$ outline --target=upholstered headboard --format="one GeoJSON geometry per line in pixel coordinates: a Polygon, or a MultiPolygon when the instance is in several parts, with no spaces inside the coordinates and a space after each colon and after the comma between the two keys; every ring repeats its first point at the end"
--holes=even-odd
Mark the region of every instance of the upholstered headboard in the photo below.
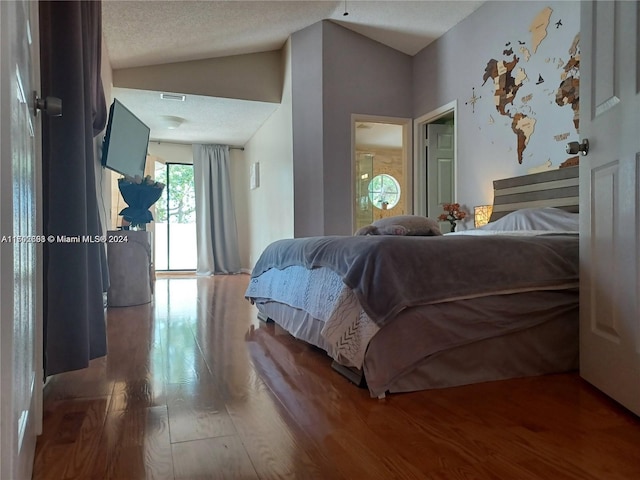
{"type": "Polygon", "coordinates": [[[556,207],[572,212],[579,212],[579,166],[574,166],[527,175],[498,180],[494,180],[494,199],[493,210],[490,221],[494,221],[513,211],[524,208],[549,207],[556,207]]]}

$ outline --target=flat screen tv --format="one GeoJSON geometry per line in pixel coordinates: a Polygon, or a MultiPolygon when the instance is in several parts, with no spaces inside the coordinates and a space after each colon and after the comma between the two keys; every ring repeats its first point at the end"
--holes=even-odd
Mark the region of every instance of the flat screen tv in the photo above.
{"type": "Polygon", "coordinates": [[[109,117],[102,152],[102,165],[123,175],[133,177],[138,176],[143,177],[148,147],[150,131],[149,127],[145,124],[120,102],[116,98],[110,108],[109,117]]]}

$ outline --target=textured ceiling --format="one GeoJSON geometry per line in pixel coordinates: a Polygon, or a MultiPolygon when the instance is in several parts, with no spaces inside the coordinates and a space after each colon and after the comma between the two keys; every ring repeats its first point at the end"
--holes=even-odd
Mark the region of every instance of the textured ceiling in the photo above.
{"type": "MultiPolygon", "coordinates": [[[[377,1],[352,0],[342,1],[137,1],[103,0],[103,35],[113,69],[142,66],[275,50],[281,48],[292,33],[324,19],[329,19],[345,27],[410,55],[415,54],[479,7],[483,1],[403,1],[399,0],[377,1]]],[[[158,93],[114,88],[114,95],[152,128],[151,138],[185,143],[210,142],[243,145],[275,109],[274,105],[257,102],[190,96],[187,102],[170,106],[160,101],[158,93]],[[185,122],[178,128],[171,130],[161,128],[159,118],[165,114],[185,118],[185,122]],[[230,122],[214,121],[215,117],[234,119],[230,122]]]]}
{"type": "Polygon", "coordinates": [[[185,101],[161,100],[159,92],[144,91],[122,88],[114,88],[114,96],[126,106],[151,129],[151,139],[159,141],[178,141],[182,143],[208,143],[225,144],[233,146],[243,146],[251,136],[277,108],[277,104],[272,103],[192,95],[186,95],[185,101]],[[168,128],[166,117],[177,117],[185,120],[175,129],[168,128]]]}

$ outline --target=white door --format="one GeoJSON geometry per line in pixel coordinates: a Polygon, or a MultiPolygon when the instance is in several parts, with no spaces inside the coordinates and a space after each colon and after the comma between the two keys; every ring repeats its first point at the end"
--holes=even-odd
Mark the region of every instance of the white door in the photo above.
{"type": "Polygon", "coordinates": [[[24,1],[12,2],[0,1],[0,43],[1,47],[0,68],[0,123],[2,127],[0,137],[0,303],[0,410],[1,417],[0,438],[0,478],[18,480],[31,478],[36,437],[41,425],[42,353],[41,314],[42,310],[41,237],[36,236],[42,232],[39,221],[40,189],[39,126],[33,111],[33,92],[39,82],[37,2],[24,1]]]}
{"type": "Polygon", "coordinates": [[[580,371],[584,378],[635,413],[640,415],[640,239],[640,60],[638,56],[640,9],[639,2],[581,2],[581,64],[580,133],[591,142],[589,154],[580,160],[580,237],[581,277],[580,288],[581,346],[580,371]]]}
{"type": "MultiPolygon", "coordinates": [[[[439,214],[443,213],[442,203],[454,203],[454,131],[452,125],[431,124],[427,126],[427,215],[432,218],[437,218],[439,214]]],[[[450,232],[450,222],[440,222],[440,227],[443,233],[450,232]]]]}

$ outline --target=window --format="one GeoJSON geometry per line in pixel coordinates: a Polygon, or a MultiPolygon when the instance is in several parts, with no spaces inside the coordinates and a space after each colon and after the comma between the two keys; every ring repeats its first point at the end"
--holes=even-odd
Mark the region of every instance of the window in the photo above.
{"type": "Polygon", "coordinates": [[[370,182],[368,187],[369,197],[373,205],[378,208],[383,210],[390,209],[397,205],[400,198],[401,190],[398,181],[390,175],[386,174],[381,174],[375,176],[370,182]]]}
{"type": "Polygon", "coordinates": [[[197,262],[196,247],[195,202],[193,171],[193,165],[169,163],[165,164],[157,163],[155,173],[156,180],[166,184],[161,199],[156,203],[155,220],[155,264],[156,270],[195,270],[197,262]]]}

